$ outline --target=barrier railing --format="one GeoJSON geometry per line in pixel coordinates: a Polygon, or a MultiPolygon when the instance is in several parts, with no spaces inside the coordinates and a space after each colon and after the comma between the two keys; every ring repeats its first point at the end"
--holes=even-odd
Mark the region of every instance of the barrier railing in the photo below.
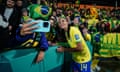
{"type": "MultiPolygon", "coordinates": [[[[8,51],[1,53],[0,54],[0,72],[71,72],[70,68],[71,70],[70,65],[72,60],[71,59],[71,54],[67,53],[60,53],[56,52],[56,49],[59,47],[57,46],[49,46],[49,48],[45,53],[44,61],[43,59],[41,62],[37,63],[34,62],[37,54],[37,50],[35,49],[29,48],[31,49],[16,49],[8,51]]],[[[90,43],[91,42],[86,42],[90,49],[90,51],[92,51],[92,47],[90,43]]],[[[58,43],[58,45],[62,45],[65,46],[68,44],[62,43],[58,43]]]]}
{"type": "Polygon", "coordinates": [[[44,60],[38,63],[34,63],[36,55],[37,55],[37,51],[34,49],[21,49],[13,50],[3,53],[0,54],[0,72],[61,72],[63,63],[64,63],[64,53],[57,53],[56,50],[57,46],[53,46],[49,47],[48,51],[46,51],[45,55],[44,60]]]}

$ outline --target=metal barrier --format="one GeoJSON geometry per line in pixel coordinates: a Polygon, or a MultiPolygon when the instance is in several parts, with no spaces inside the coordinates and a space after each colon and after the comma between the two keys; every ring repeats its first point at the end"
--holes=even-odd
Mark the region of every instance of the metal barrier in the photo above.
{"type": "Polygon", "coordinates": [[[34,60],[37,54],[37,51],[34,49],[25,49],[13,50],[0,54],[0,72],[61,72],[64,59],[64,53],[57,53],[56,50],[57,46],[52,46],[54,47],[49,47],[48,51],[46,51],[45,55],[44,60],[38,63],[34,63],[34,60]]]}
{"type": "MultiPolygon", "coordinates": [[[[38,63],[34,63],[37,53],[37,51],[36,50],[31,48],[29,49],[17,49],[8,51],[0,54],[0,72],[71,72],[71,70],[70,65],[72,60],[71,58],[71,54],[67,53],[60,53],[56,52],[56,48],[57,50],[58,46],[50,46],[48,50],[46,51],[45,55],[44,60],[38,63]]],[[[89,45],[90,51],[92,51],[92,47],[90,43],[91,42],[87,42],[88,47],[89,45]]],[[[64,43],[59,43],[62,44],[64,43]]]]}

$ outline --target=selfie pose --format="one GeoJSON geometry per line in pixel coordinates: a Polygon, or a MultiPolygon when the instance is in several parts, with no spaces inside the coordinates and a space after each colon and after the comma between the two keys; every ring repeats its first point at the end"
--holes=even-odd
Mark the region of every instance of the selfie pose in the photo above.
{"type": "Polygon", "coordinates": [[[59,52],[71,52],[72,54],[72,61],[73,59],[72,64],[72,71],[75,72],[91,72],[91,56],[90,51],[87,45],[86,44],[84,39],[83,38],[81,33],[78,28],[71,26],[68,25],[68,22],[66,18],[64,17],[63,16],[60,20],[60,21],[59,25],[61,29],[64,29],[67,41],[70,47],[70,48],[59,47],[57,50],[59,52]]]}
{"type": "Polygon", "coordinates": [[[45,52],[48,48],[48,44],[47,40],[45,36],[45,33],[43,32],[49,31],[49,27],[50,23],[49,24],[48,17],[50,16],[51,8],[49,12],[49,10],[46,10],[50,8],[47,6],[41,6],[36,4],[32,4],[34,5],[29,6],[29,10],[30,16],[29,15],[30,19],[29,17],[27,21],[26,19],[26,22],[22,24],[16,32],[17,32],[16,39],[21,43],[19,44],[23,47],[29,47],[29,48],[31,47],[39,49],[39,52],[37,57],[36,62],[38,62],[42,60],[43,60],[44,56],[44,50],[45,52]]]}

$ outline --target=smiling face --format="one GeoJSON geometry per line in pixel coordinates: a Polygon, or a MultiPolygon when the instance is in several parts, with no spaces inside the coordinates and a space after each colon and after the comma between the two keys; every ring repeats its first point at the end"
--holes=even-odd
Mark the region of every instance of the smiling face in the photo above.
{"type": "Polygon", "coordinates": [[[78,18],[74,18],[73,23],[74,21],[75,26],[77,24],[79,24],[79,19],[78,18]]]}
{"type": "Polygon", "coordinates": [[[60,28],[66,30],[67,30],[68,26],[68,21],[64,18],[60,18],[59,25],[60,28]]]}

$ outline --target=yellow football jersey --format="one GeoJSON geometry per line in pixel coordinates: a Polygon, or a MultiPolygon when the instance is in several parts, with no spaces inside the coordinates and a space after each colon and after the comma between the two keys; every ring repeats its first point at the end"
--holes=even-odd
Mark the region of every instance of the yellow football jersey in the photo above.
{"type": "Polygon", "coordinates": [[[100,21],[97,19],[91,18],[93,19],[89,19],[88,22],[88,26],[90,29],[90,26],[94,25],[92,24],[96,24],[100,21]]]}
{"type": "Polygon", "coordinates": [[[92,35],[88,34],[83,35],[85,36],[85,40],[87,41],[91,41],[91,36],[92,35]]]}
{"type": "Polygon", "coordinates": [[[77,42],[81,42],[82,43],[83,51],[79,52],[72,52],[72,57],[74,61],[79,63],[83,63],[87,62],[91,60],[91,54],[89,49],[87,45],[86,44],[85,40],[83,39],[82,35],[79,30],[78,28],[74,27],[70,27],[69,34],[69,38],[66,32],[66,36],[68,43],[69,44],[71,48],[76,48],[77,46],[77,42]]]}

